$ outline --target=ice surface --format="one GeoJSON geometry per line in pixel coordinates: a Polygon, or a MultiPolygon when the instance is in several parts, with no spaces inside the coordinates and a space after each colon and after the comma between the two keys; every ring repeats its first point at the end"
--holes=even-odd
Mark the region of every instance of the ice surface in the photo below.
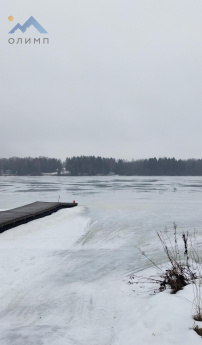
{"type": "Polygon", "coordinates": [[[0,345],[18,344],[85,345],[182,344],[199,344],[200,338],[193,330],[192,308],[193,294],[192,288],[188,287],[176,295],[170,295],[167,291],[152,297],[144,283],[137,286],[127,284],[131,273],[149,274],[143,270],[151,266],[140,254],[136,246],[141,248],[161,265],[166,261],[156,235],[156,230],[163,230],[166,225],[170,230],[174,221],[178,224],[179,231],[197,229],[201,241],[202,222],[201,218],[202,188],[202,178],[156,178],[124,177],[114,177],[0,177],[1,196],[0,201],[0,209],[7,209],[20,206],[27,203],[37,201],[57,201],[60,194],[60,200],[69,202],[76,200],[80,205],[75,208],[62,210],[52,215],[15,228],[0,234],[0,276],[1,280],[0,295],[1,307],[0,312],[1,322],[0,345]]]}

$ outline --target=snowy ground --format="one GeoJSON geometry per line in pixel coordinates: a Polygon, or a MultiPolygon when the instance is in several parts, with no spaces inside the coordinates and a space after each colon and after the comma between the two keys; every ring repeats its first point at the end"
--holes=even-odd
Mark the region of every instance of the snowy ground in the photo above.
{"type": "MultiPolygon", "coordinates": [[[[126,232],[123,239],[119,232],[110,234],[99,232],[99,236],[94,237],[95,225],[90,227],[91,220],[86,215],[86,209],[83,205],[76,208],[62,210],[48,217],[23,225],[0,234],[0,303],[1,307],[0,316],[1,321],[0,340],[0,345],[118,345],[181,344],[186,345],[201,344],[201,339],[192,329],[194,322],[192,317],[193,313],[193,293],[191,285],[175,295],[171,295],[168,291],[151,296],[151,286],[140,284],[128,284],[130,274],[137,258],[137,253],[131,243],[131,238],[126,232]]],[[[154,273],[147,271],[138,273],[144,276],[154,273]]]]}
{"type": "Polygon", "coordinates": [[[166,292],[151,296],[152,287],[144,284],[128,284],[130,274],[149,275],[154,271],[148,271],[149,264],[136,247],[139,247],[160,265],[164,264],[166,259],[156,234],[167,226],[172,234],[172,223],[176,221],[179,231],[197,229],[200,247],[202,243],[202,220],[201,216],[202,202],[202,179],[198,177],[76,177],[61,178],[57,177],[28,177],[0,177],[0,209],[9,209],[36,201],[61,201],[76,201],[80,205],[73,209],[62,210],[52,215],[15,228],[0,234],[0,313],[1,320],[0,345],[117,345],[178,344],[189,345],[201,343],[201,339],[193,330],[193,293],[191,285],[174,296],[166,292]]]}

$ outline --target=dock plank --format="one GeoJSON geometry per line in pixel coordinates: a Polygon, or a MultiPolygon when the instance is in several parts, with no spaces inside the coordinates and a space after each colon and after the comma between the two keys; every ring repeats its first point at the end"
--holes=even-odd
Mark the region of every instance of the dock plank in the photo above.
{"type": "Polygon", "coordinates": [[[78,205],[77,203],[72,203],[50,202],[40,202],[39,201],[9,210],[0,212],[0,233],[6,230],[10,229],[19,225],[24,224],[35,219],[47,216],[61,209],[66,208],[74,207],[78,205]]]}

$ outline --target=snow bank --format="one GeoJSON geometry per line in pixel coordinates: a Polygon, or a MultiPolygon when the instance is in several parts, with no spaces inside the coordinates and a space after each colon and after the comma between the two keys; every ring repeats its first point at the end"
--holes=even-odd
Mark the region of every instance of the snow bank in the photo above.
{"type": "MultiPolygon", "coordinates": [[[[150,289],[145,284],[129,285],[128,281],[127,266],[125,262],[132,259],[132,246],[122,247],[123,242],[118,240],[119,245],[114,246],[115,236],[113,242],[111,236],[107,246],[103,245],[100,233],[100,240],[96,246],[91,246],[88,241],[90,232],[89,228],[90,220],[87,215],[85,207],[62,210],[48,217],[37,220],[2,233],[0,237],[0,278],[1,284],[0,293],[1,313],[0,345],[67,345],[116,345],[179,344],[188,345],[201,343],[201,339],[192,329],[194,322],[192,318],[192,309],[193,293],[191,285],[175,295],[170,295],[168,291],[153,296],[150,289]]],[[[150,275],[150,270],[144,273],[150,275]]]]}

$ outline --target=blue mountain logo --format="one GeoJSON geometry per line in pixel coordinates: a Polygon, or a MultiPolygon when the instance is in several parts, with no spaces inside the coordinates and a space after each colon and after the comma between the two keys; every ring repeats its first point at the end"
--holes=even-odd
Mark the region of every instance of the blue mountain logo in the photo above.
{"type": "Polygon", "coordinates": [[[19,29],[20,31],[21,29],[21,32],[25,33],[25,32],[30,26],[34,26],[41,34],[47,33],[47,31],[37,22],[33,16],[31,16],[22,26],[18,23],[9,33],[10,34],[16,33],[14,32],[19,29]]]}

